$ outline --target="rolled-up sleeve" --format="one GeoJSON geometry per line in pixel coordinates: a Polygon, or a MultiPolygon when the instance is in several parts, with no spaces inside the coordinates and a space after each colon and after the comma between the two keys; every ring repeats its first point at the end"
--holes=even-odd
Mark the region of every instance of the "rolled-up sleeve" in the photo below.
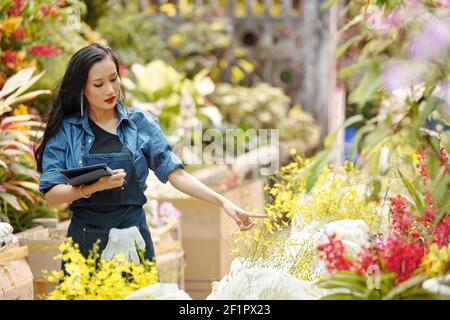
{"type": "Polygon", "coordinates": [[[140,128],[146,136],[147,134],[146,141],[142,149],[143,153],[146,157],[149,168],[153,171],[160,181],[164,183],[168,182],[168,176],[176,169],[185,167],[182,161],[174,154],[170,145],[156,120],[149,114],[145,113],[144,119],[142,125],[144,126],[140,128]]]}
{"type": "Polygon", "coordinates": [[[48,191],[54,186],[58,184],[62,184],[66,183],[66,178],[59,172],[67,167],[65,165],[66,153],[68,144],[64,134],[60,130],[53,136],[47,141],[43,154],[42,161],[42,174],[39,180],[39,191],[44,194],[48,191]]]}

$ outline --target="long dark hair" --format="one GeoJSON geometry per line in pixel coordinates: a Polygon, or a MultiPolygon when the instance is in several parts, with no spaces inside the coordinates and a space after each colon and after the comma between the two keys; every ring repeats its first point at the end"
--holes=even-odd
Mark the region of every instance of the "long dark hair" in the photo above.
{"type": "MultiPolygon", "coordinates": [[[[109,46],[105,46],[97,43],[93,43],[79,50],[73,55],[68,63],[65,73],[62,79],[53,91],[52,98],[52,106],[45,120],[47,125],[43,135],[34,145],[34,155],[37,162],[37,168],[38,172],[42,173],[42,162],[43,154],[47,142],[59,129],[64,117],[73,114],[81,115],[80,109],[81,97],[81,92],[83,92],[87,81],[89,71],[92,65],[104,59],[105,57],[110,56],[116,66],[116,70],[119,77],[119,63],[118,59],[109,46]]],[[[84,106],[88,102],[83,94],[84,106]]]]}

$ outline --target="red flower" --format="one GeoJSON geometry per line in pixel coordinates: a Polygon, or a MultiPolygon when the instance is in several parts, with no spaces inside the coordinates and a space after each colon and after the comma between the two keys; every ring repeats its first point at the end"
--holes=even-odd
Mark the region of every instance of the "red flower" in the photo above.
{"type": "Polygon", "coordinates": [[[450,169],[450,164],[448,160],[448,156],[444,148],[442,147],[441,147],[438,154],[440,161],[440,166],[444,168],[444,174],[447,175],[450,169]]]}
{"type": "Polygon", "coordinates": [[[25,0],[13,0],[13,5],[12,7],[8,9],[7,13],[11,16],[15,16],[19,15],[22,8],[25,2],[25,0]]]}
{"type": "Polygon", "coordinates": [[[125,65],[121,64],[119,64],[119,74],[122,78],[122,76],[126,76],[128,73],[128,69],[125,65]]]}
{"type": "Polygon", "coordinates": [[[320,253],[320,258],[325,260],[327,270],[331,273],[334,273],[338,271],[350,271],[353,266],[353,262],[344,257],[345,247],[343,243],[340,239],[336,239],[336,235],[334,234],[328,237],[329,242],[323,245],[318,245],[317,249],[320,253]]]}
{"type": "Polygon", "coordinates": [[[47,45],[37,45],[29,49],[29,52],[33,55],[39,57],[51,57],[60,54],[61,50],[49,44],[47,45]]]}
{"type": "Polygon", "coordinates": [[[424,182],[426,183],[428,178],[426,160],[426,156],[428,152],[429,148],[429,146],[426,146],[428,147],[422,149],[419,153],[419,158],[418,156],[419,163],[417,167],[420,169],[419,174],[423,176],[424,182]]]}
{"type": "Polygon", "coordinates": [[[425,248],[423,242],[410,243],[406,243],[398,239],[391,238],[386,241],[384,248],[378,251],[378,253],[384,263],[384,267],[387,271],[396,273],[395,284],[396,285],[412,276],[416,269],[418,269],[425,254],[425,248]]]}
{"type": "Polygon", "coordinates": [[[58,15],[58,11],[54,8],[50,6],[43,6],[39,8],[39,9],[44,16],[56,16],[58,15]]]}
{"type": "Polygon", "coordinates": [[[435,236],[435,240],[436,244],[440,247],[448,246],[450,242],[450,217],[448,216],[447,216],[439,222],[436,226],[434,234],[435,236]]]}
{"type": "Polygon", "coordinates": [[[359,274],[363,275],[374,271],[373,269],[374,267],[378,267],[378,259],[376,256],[376,251],[377,250],[372,247],[370,248],[364,248],[360,253],[359,251],[354,270],[354,271],[359,274]]]}
{"type": "Polygon", "coordinates": [[[13,69],[15,64],[18,60],[18,52],[17,52],[10,50],[6,49],[8,50],[5,50],[2,58],[3,62],[3,63],[7,68],[12,69],[13,69]]]}
{"type": "Polygon", "coordinates": [[[412,221],[412,217],[409,211],[406,206],[406,199],[400,195],[396,195],[398,197],[390,199],[390,214],[392,221],[392,227],[396,235],[408,236],[411,226],[412,221]]]}
{"type": "Polygon", "coordinates": [[[24,28],[20,27],[22,28],[17,29],[15,33],[14,34],[14,38],[16,42],[21,40],[23,36],[24,32],[24,28]]]}

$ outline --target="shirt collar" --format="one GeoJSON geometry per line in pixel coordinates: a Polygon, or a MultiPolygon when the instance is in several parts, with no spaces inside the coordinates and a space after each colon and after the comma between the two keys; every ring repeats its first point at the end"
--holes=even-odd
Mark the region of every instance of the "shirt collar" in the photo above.
{"type": "MultiPolygon", "coordinates": [[[[79,115],[69,115],[66,120],[70,123],[75,124],[82,124],[83,128],[87,131],[90,132],[89,128],[88,109],[87,105],[84,105],[83,116],[79,115]]],[[[127,112],[125,108],[121,103],[117,102],[115,106],[115,107],[117,111],[118,119],[119,127],[124,119],[125,120],[129,121],[128,113],[127,112]]]]}

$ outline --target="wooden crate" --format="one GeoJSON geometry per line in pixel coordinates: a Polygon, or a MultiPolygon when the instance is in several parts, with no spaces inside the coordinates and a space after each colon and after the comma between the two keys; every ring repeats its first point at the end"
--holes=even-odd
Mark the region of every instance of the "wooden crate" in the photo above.
{"type": "MultiPolygon", "coordinates": [[[[233,257],[231,253],[232,248],[229,243],[229,231],[238,229],[233,220],[220,208],[204,201],[191,198],[185,199],[157,199],[161,201],[170,201],[175,207],[181,211],[182,246],[186,256],[185,283],[185,291],[194,299],[204,299],[211,293],[211,281],[217,281],[227,274],[233,257]]],[[[244,209],[248,206],[257,209],[259,213],[264,213],[264,184],[262,179],[245,182],[234,188],[225,189],[216,188],[216,190],[237,205],[244,209]]]]}
{"type": "Polygon", "coordinates": [[[34,296],[33,285],[33,275],[29,266],[25,258],[28,254],[28,248],[25,246],[20,246],[17,242],[16,244],[1,248],[0,253],[0,300],[33,300],[34,296]]]}

